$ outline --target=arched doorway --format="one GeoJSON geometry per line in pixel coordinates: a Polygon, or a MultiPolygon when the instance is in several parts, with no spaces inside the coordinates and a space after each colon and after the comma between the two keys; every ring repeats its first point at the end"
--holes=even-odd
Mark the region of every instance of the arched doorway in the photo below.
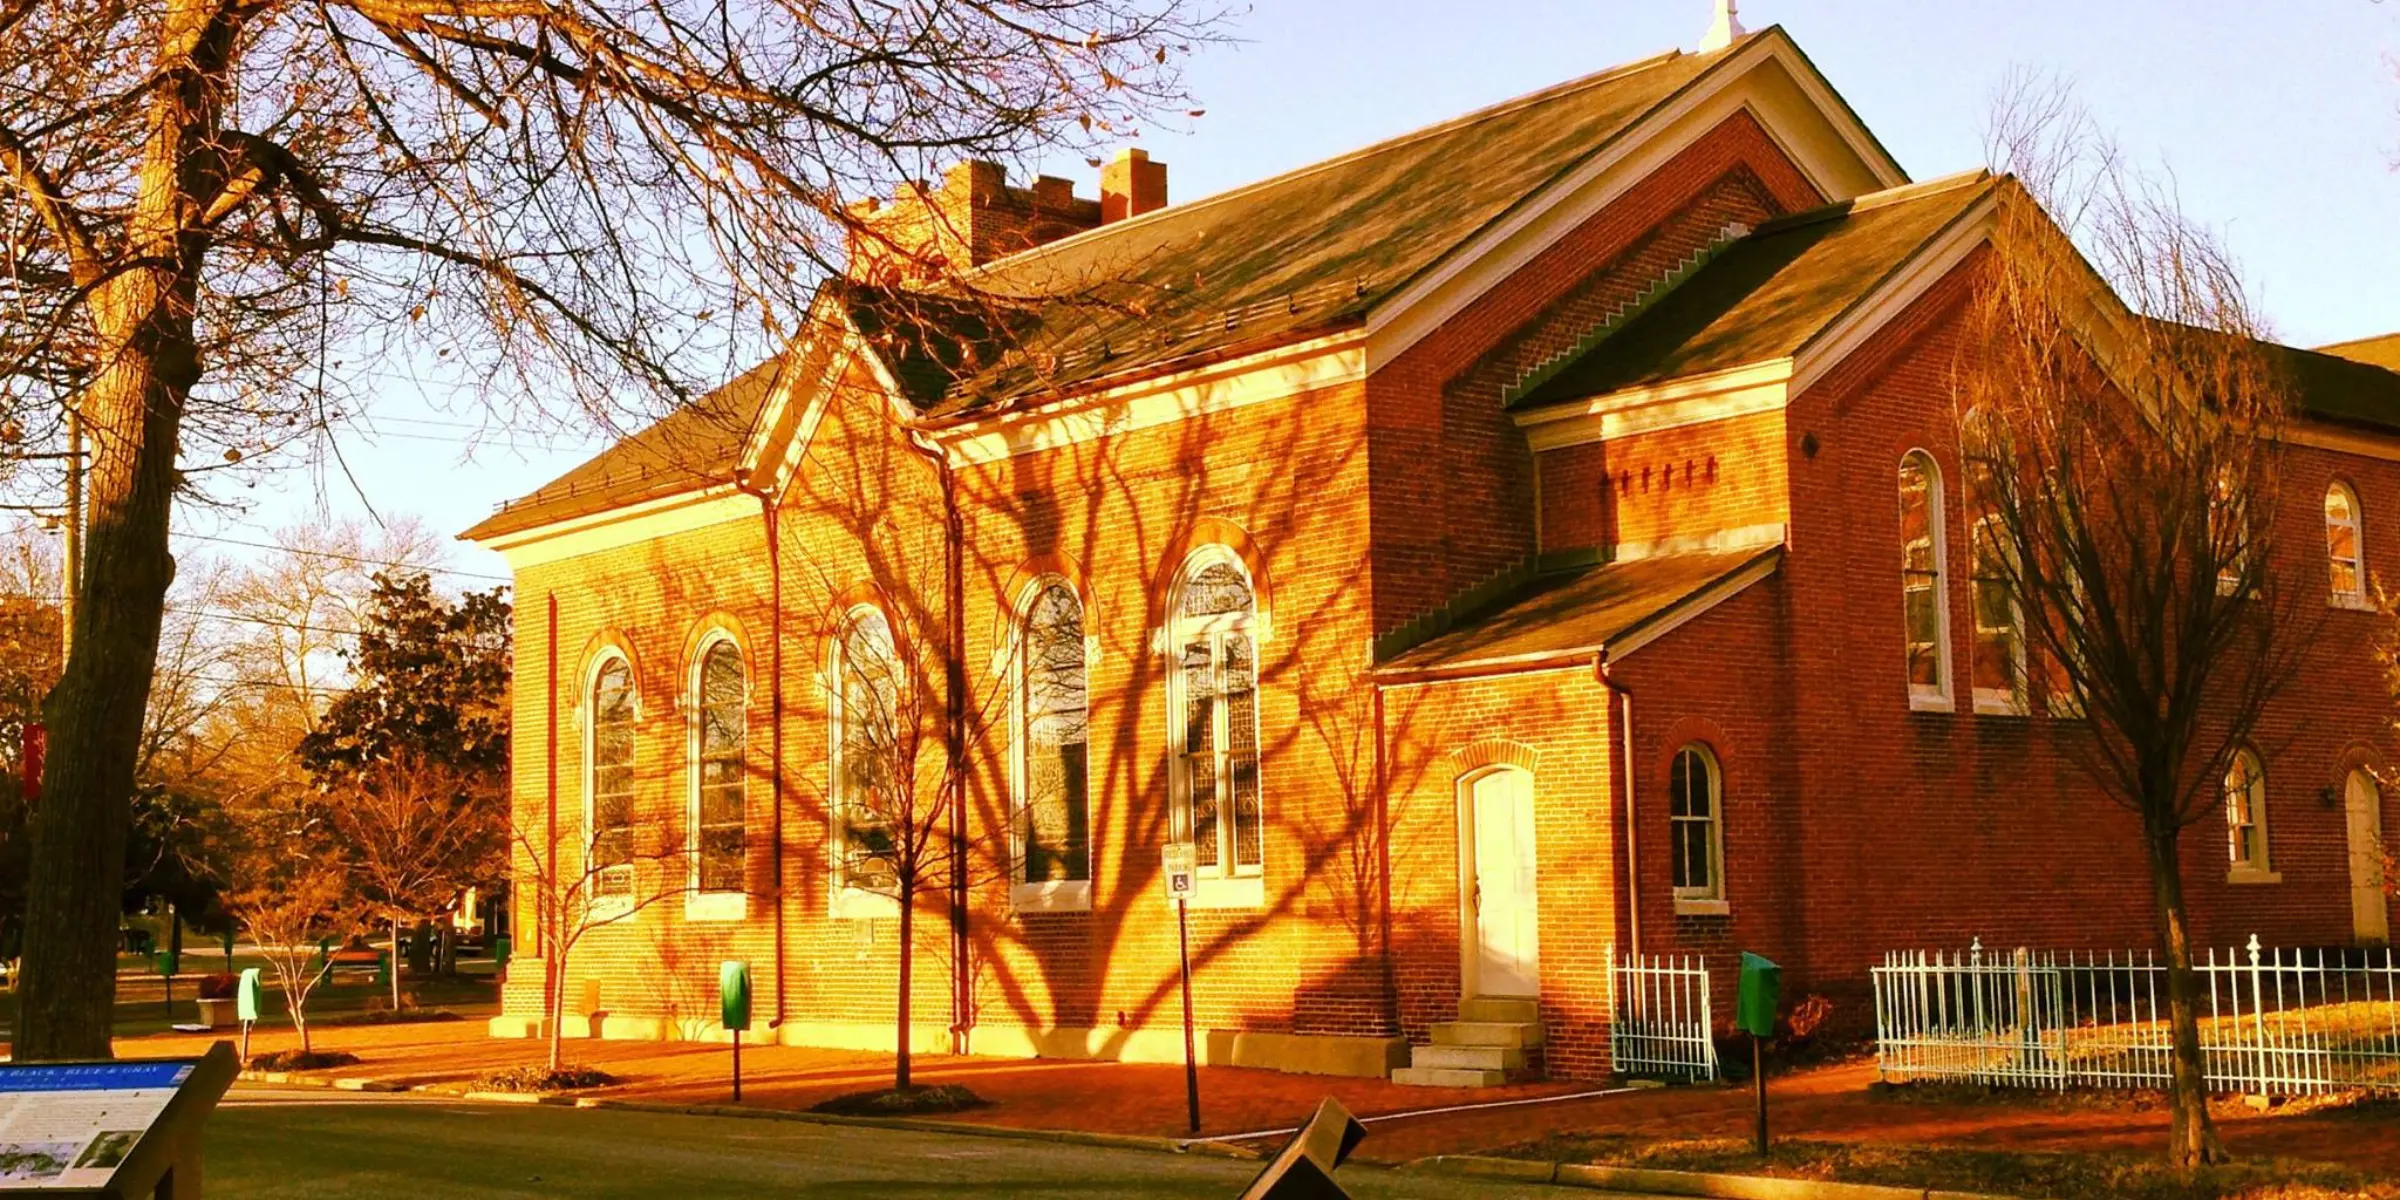
{"type": "Polygon", "coordinates": [[[2360,943],[2383,943],[2389,940],[2389,908],[2385,892],[2385,865],[2381,823],[2382,796],[2379,785],[2371,774],[2362,769],[2350,771],[2345,787],[2354,936],[2360,943]]]}
{"type": "Polygon", "coordinates": [[[1533,781],[1529,771],[1503,765],[1464,777],[1459,784],[1464,990],[1468,996],[1531,998],[1539,995],[1539,948],[1533,781]]]}

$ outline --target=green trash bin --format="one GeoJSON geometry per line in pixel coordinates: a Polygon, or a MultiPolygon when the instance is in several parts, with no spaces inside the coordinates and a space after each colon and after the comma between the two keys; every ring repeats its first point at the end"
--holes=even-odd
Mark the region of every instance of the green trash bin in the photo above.
{"type": "Polygon", "coordinates": [[[391,985],[393,964],[390,951],[386,950],[378,953],[375,983],[378,988],[387,988],[391,985]]]}
{"type": "Polygon", "coordinates": [[[492,956],[495,968],[504,970],[507,966],[513,950],[513,938],[506,936],[500,936],[492,939],[492,956]]]}
{"type": "Polygon", "coordinates": [[[1754,953],[1744,951],[1740,963],[1736,1022],[1737,1028],[1759,1039],[1771,1038],[1775,1033],[1780,991],[1780,965],[1754,953]]]}
{"type": "Polygon", "coordinates": [[[172,949],[156,951],[153,956],[155,971],[162,976],[173,976],[179,972],[179,953],[172,949]]]}

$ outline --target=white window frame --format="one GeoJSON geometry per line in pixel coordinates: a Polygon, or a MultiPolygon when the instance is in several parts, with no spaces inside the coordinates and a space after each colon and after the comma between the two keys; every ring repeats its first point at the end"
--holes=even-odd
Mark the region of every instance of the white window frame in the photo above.
{"type": "Polygon", "coordinates": [[[1092,878],[1097,866],[1091,845],[1089,705],[1091,669],[1097,657],[1097,642],[1089,623],[1089,609],[1079,591],[1064,577],[1048,573],[1022,589],[1009,626],[1008,694],[1010,747],[1008,760],[1011,806],[1009,820],[1011,906],[1020,911],[1088,911],[1091,906],[1092,878]],[[1025,849],[1021,819],[1028,806],[1029,778],[1025,694],[1027,660],[1030,654],[1030,627],[1036,603],[1052,588],[1061,588],[1074,598],[1083,628],[1082,662],[1086,691],[1086,785],[1084,790],[1086,845],[1086,878],[1029,882],[1024,881],[1025,849]]]}
{"type": "Polygon", "coordinates": [[[2326,517],[2328,565],[2329,603],[2333,607],[2370,611],[2374,608],[2367,597],[2363,512],[2356,489],[2344,481],[2337,479],[2330,482],[2326,490],[2327,500],[2338,494],[2345,500],[2348,517],[2338,523],[2329,513],[2326,517]],[[2331,585],[2333,571],[2346,563],[2334,555],[2333,540],[2337,528],[2347,530],[2351,545],[2351,555],[2347,562],[2354,582],[2347,592],[2331,585]]]}
{"type": "Polygon", "coordinates": [[[2220,793],[2227,810],[2229,863],[2227,882],[2238,884],[2275,883],[2282,879],[2273,869],[2271,845],[2269,837],[2267,776],[2262,757],[2245,746],[2235,751],[2220,782],[2220,793]],[[2248,827],[2254,831],[2255,857],[2248,860],[2233,858],[2235,823],[2233,819],[2231,777],[2246,762],[2252,777],[2245,801],[2248,808],[2248,827]]]}
{"type": "Polygon", "coordinates": [[[845,611],[833,637],[826,666],[828,707],[827,744],[828,787],[827,826],[829,916],[837,920],[894,919],[900,914],[898,897],[849,884],[844,813],[848,801],[843,786],[843,757],[847,728],[845,675],[847,644],[858,621],[868,613],[883,619],[896,670],[900,662],[896,631],[887,612],[872,603],[859,603],[845,611]]]}
{"type": "MultiPolygon", "coordinates": [[[[1265,835],[1268,790],[1263,749],[1263,697],[1265,650],[1270,626],[1259,604],[1256,576],[1237,552],[1219,543],[1192,550],[1172,579],[1165,601],[1165,620],[1157,641],[1165,662],[1170,837],[1180,840],[1192,837],[1185,739],[1185,689],[1182,656],[1186,640],[1205,633],[1220,648],[1225,634],[1240,632],[1250,637],[1253,659],[1253,718],[1262,724],[1255,741],[1261,751],[1257,771],[1261,844],[1259,864],[1245,869],[1238,864],[1238,855],[1221,852],[1216,866],[1200,869],[1190,905],[1202,908],[1264,908],[1265,835]],[[1202,570],[1221,563],[1233,566],[1251,592],[1249,614],[1219,614],[1195,619],[1182,615],[1186,587],[1202,570]]],[[[1230,802],[1221,803],[1220,835],[1231,849],[1234,824],[1230,802]]],[[[1228,705],[1215,706],[1220,729],[1217,741],[1220,755],[1224,753],[1228,705]]],[[[1220,768],[1215,774],[1222,788],[1229,773],[1220,768]]]]}
{"type": "Polygon", "coordinates": [[[1999,516],[1992,514],[1976,517],[1970,529],[1970,618],[1974,621],[1973,650],[1969,660],[1970,686],[1974,710],[1981,715],[2025,716],[2029,713],[2028,688],[2029,654],[2025,616],[2021,598],[2005,575],[1997,583],[2006,590],[2012,632],[2010,650],[2011,685],[2004,689],[1983,687],[1973,681],[1974,665],[1980,654],[1983,631],[1980,623],[1981,597],[1978,590],[1987,582],[1981,577],[1980,560],[1974,551],[1978,533],[1987,527],[1998,527],[1989,535],[2000,554],[2013,556],[2016,549],[1999,516]]]}
{"type": "MultiPolygon", "coordinates": [[[[1914,461],[1919,462],[1926,477],[1927,526],[1930,531],[1934,605],[1934,652],[1937,683],[1929,687],[1918,683],[1902,672],[1912,711],[1956,711],[1950,640],[1947,564],[1947,522],[1944,478],[1937,459],[1926,449],[1914,448],[1901,455],[1894,479],[1914,461]]],[[[1907,543],[1902,541],[1902,622],[1904,651],[1908,644],[1908,620],[1909,576],[1906,564],[1907,543]]]]}
{"type": "MultiPolygon", "coordinates": [[[[1703,819],[1676,815],[1673,808],[1676,798],[1671,790],[1668,797],[1670,828],[1670,852],[1681,855],[1680,825],[1706,820],[1710,884],[1704,888],[1673,884],[1674,910],[1680,915],[1726,915],[1729,911],[1724,862],[1724,777],[1721,761],[1706,743],[1692,742],[1679,747],[1670,763],[1669,781],[1672,785],[1674,765],[1689,753],[1702,765],[1709,792],[1709,815],[1703,819]]],[[[1670,859],[1670,876],[1679,859],[1670,859]]]]}
{"type": "MultiPolygon", "coordinates": [[[[633,863],[595,869],[591,866],[599,837],[596,797],[597,687],[603,673],[613,663],[624,664],[638,764],[638,735],[641,712],[639,682],[629,653],[612,645],[595,657],[582,680],[577,707],[581,752],[581,788],[583,800],[582,873],[587,921],[596,925],[614,922],[630,916],[634,910],[634,892],[637,881],[633,863]],[[621,892],[605,886],[620,873],[624,883],[621,892]]],[[[638,779],[634,793],[638,801],[638,779]]]]}
{"type": "Polygon", "coordinates": [[[732,632],[719,626],[704,634],[691,660],[686,686],[686,728],[688,869],[685,917],[692,921],[737,921],[748,917],[748,889],[709,891],[702,886],[701,860],[704,844],[701,820],[702,737],[706,699],[704,674],[709,657],[719,645],[731,647],[741,671],[741,782],[745,837],[742,868],[746,879],[748,867],[748,734],[751,674],[739,642],[732,632]]]}

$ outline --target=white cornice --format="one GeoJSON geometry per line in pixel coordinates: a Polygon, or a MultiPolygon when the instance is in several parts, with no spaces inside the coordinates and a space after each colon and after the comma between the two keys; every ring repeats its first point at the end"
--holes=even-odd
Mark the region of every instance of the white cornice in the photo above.
{"type": "Polygon", "coordinates": [[[1778,358],[1719,371],[1610,392],[1577,402],[1555,404],[1514,414],[1512,419],[1525,432],[1529,447],[1537,452],[1781,409],[1788,404],[1794,360],[1778,358]]]}
{"type": "Polygon", "coordinates": [[[1389,362],[1641,181],[1720,122],[1746,109],[1829,202],[1907,183],[1905,174],[1884,154],[1784,34],[1759,35],[1698,77],[1684,92],[1622,133],[1617,141],[1545,187],[1376,306],[1369,315],[1368,370],[1389,362]]]}
{"type": "Polygon", "coordinates": [[[1363,333],[1354,329],[1186,370],[1072,396],[1031,409],[1001,413],[933,431],[931,435],[955,465],[985,463],[1165,424],[1360,380],[1365,374],[1363,333]]]}
{"type": "Polygon", "coordinates": [[[708,485],[693,490],[495,536],[479,543],[502,554],[514,571],[566,558],[614,549],[644,541],[740,519],[755,519],[760,511],[757,497],[742,492],[729,482],[708,485]]]}

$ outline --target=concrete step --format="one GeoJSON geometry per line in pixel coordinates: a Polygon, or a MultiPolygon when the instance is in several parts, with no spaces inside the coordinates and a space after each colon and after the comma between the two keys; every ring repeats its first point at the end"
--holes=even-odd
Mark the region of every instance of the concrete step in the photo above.
{"type": "Polygon", "coordinates": [[[1411,1066],[1423,1068],[1517,1071],[1526,1067],[1526,1054],[1522,1049],[1498,1046],[1418,1045],[1411,1048],[1411,1066]]]}
{"type": "Polygon", "coordinates": [[[1464,1088],[1496,1087],[1506,1082],[1506,1073],[1501,1071],[1450,1068],[1407,1067],[1395,1069],[1390,1077],[1395,1084],[1418,1086],[1464,1088]]]}
{"type": "Polygon", "coordinates": [[[1538,1002],[1530,999],[1484,997],[1462,999],[1458,1014],[1460,1020],[1482,1022],[1537,1023],[1540,1019],[1538,1002]]]}
{"type": "Polygon", "coordinates": [[[1539,1045],[1543,1039],[1542,1026],[1536,1023],[1463,1021],[1435,1023],[1431,1028],[1432,1041],[1437,1044],[1459,1046],[1491,1046],[1521,1048],[1539,1045]]]}

